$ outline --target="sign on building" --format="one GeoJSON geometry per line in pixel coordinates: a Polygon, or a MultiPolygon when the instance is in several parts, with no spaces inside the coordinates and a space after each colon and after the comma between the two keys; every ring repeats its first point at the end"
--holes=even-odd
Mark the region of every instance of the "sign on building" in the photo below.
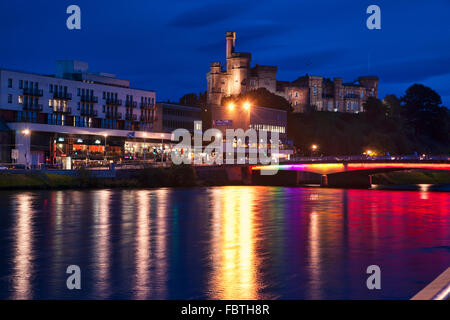
{"type": "Polygon", "coordinates": [[[233,122],[232,120],[213,120],[213,125],[218,126],[231,126],[233,122]]]}

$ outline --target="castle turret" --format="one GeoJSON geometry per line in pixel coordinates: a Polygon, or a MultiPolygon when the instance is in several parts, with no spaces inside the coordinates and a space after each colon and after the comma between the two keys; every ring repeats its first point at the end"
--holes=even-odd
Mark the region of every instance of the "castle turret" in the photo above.
{"type": "Polygon", "coordinates": [[[358,78],[359,83],[367,90],[368,94],[377,98],[378,96],[378,84],[379,78],[375,76],[363,76],[358,78]]]}
{"type": "Polygon", "coordinates": [[[227,59],[231,58],[233,51],[234,53],[235,47],[235,32],[227,32],[226,35],[226,57],[227,59]]]}

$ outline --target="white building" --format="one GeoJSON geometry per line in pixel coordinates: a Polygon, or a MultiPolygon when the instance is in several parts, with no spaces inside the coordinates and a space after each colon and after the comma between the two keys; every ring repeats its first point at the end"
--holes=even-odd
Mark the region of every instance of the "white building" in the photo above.
{"type": "Polygon", "coordinates": [[[153,116],[155,101],[155,91],[132,89],[128,80],[119,79],[111,74],[89,72],[87,63],[76,61],[57,61],[55,75],[43,75],[4,69],[0,69],[0,119],[11,131],[10,143],[2,143],[3,155],[6,148],[10,149],[10,159],[1,159],[2,162],[15,162],[27,165],[38,165],[42,163],[66,163],[71,159],[103,158],[107,152],[109,158],[129,156],[134,158],[143,153],[143,149],[149,149],[163,144],[162,140],[171,140],[171,134],[152,132],[153,116]]]}

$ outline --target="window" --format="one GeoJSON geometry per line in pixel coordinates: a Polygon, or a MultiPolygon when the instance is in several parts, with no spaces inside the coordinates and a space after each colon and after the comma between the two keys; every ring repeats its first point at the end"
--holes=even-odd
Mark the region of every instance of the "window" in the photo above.
{"type": "Polygon", "coordinates": [[[49,92],[52,93],[53,93],[53,86],[51,83],[49,86],[49,92]]]}
{"type": "Polygon", "coordinates": [[[8,80],[8,88],[12,88],[12,80],[10,77],[8,80]]]}
{"type": "Polygon", "coordinates": [[[19,89],[23,89],[23,80],[19,80],[19,89]]]}
{"type": "Polygon", "coordinates": [[[77,96],[80,96],[80,92],[81,92],[79,87],[78,89],[77,87],[77,96]]]}
{"type": "Polygon", "coordinates": [[[295,97],[298,97],[298,92],[295,92],[295,97]]]}
{"type": "Polygon", "coordinates": [[[313,88],[313,95],[316,96],[317,96],[317,85],[314,85],[313,88]]]}
{"type": "Polygon", "coordinates": [[[12,94],[8,94],[8,103],[10,103],[11,105],[12,101],[12,94]]]}
{"type": "Polygon", "coordinates": [[[21,104],[23,103],[23,96],[19,95],[18,98],[18,103],[21,104]]]}

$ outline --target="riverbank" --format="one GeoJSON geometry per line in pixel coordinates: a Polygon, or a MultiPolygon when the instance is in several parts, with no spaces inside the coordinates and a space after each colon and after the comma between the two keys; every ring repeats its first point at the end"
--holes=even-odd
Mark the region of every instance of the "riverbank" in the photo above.
{"type": "MultiPolygon", "coordinates": [[[[191,166],[183,165],[164,168],[148,168],[122,174],[118,174],[113,178],[106,176],[97,176],[88,170],[80,170],[73,175],[44,171],[24,172],[20,173],[0,172],[0,190],[43,189],[67,189],[90,188],[142,188],[175,187],[217,186],[232,185],[249,185],[250,181],[239,175],[237,171],[232,174],[223,168],[216,168],[212,171],[205,167],[200,171],[191,166]]],[[[430,184],[436,185],[445,184],[450,184],[450,172],[391,172],[374,175],[372,180],[373,184],[390,186],[401,185],[430,184]]]]}
{"type": "Polygon", "coordinates": [[[148,168],[139,170],[138,173],[130,174],[112,178],[107,176],[103,177],[96,176],[88,170],[80,170],[75,174],[52,173],[51,171],[15,173],[5,172],[0,172],[0,190],[23,189],[65,189],[88,188],[123,188],[127,187],[134,188],[163,187],[191,187],[204,185],[197,177],[196,173],[193,167],[189,166],[174,166],[167,168],[148,168]]]}

